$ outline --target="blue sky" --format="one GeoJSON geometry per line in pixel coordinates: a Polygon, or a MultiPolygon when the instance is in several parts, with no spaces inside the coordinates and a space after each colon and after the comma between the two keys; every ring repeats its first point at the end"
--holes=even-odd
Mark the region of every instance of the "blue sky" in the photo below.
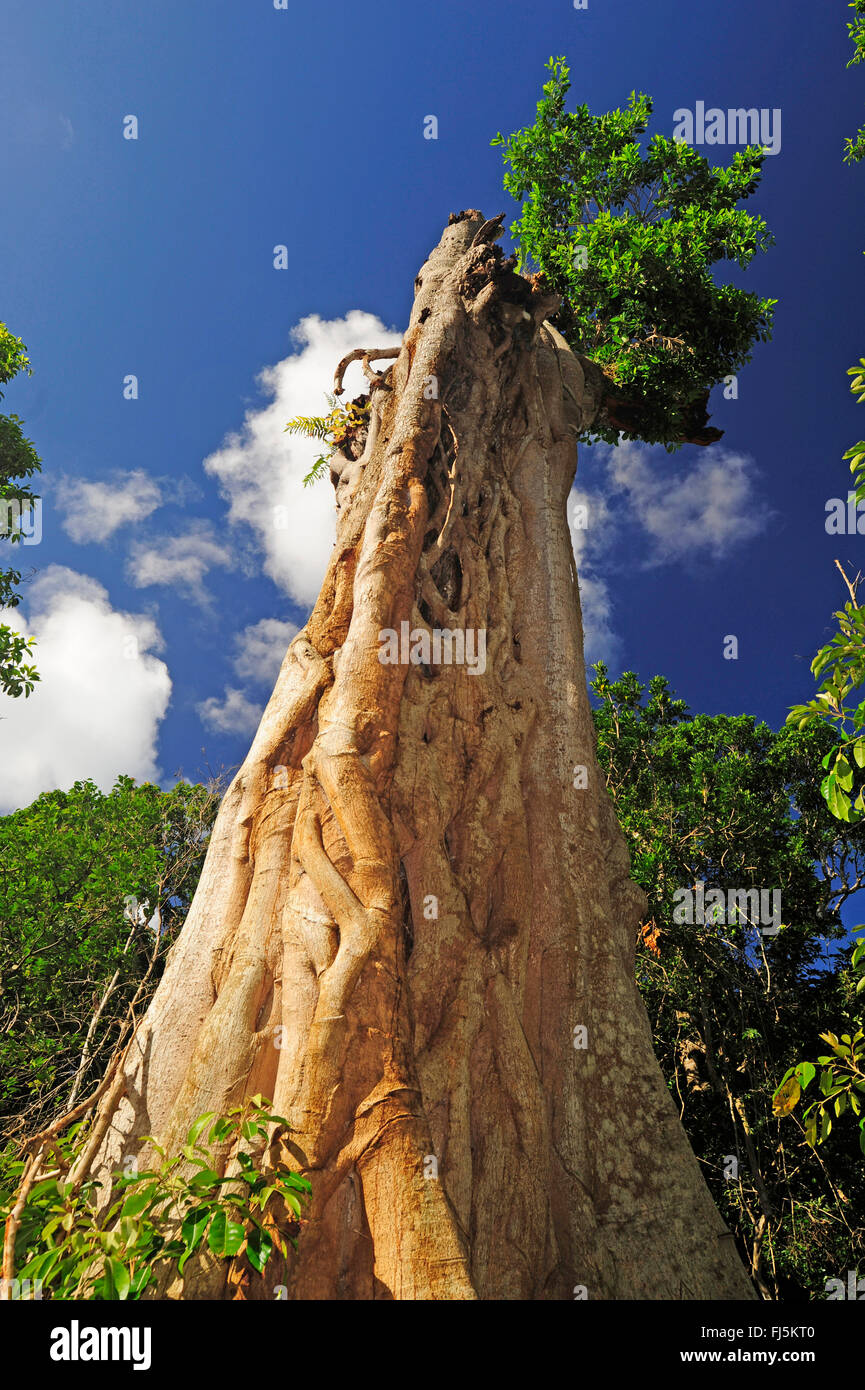
{"type": "MultiPolygon", "coordinates": [[[[592,504],[582,557],[591,654],[608,656],[615,668],[665,674],[694,711],[752,713],[779,726],[789,705],[813,693],[809,664],[844,596],[833,559],[860,567],[862,538],[826,535],[825,502],[848,491],[842,452],[862,434],[844,370],[863,353],[862,170],[842,165],[843,138],[863,123],[865,72],[844,69],[849,53],[844,2],[782,7],[774,0],[727,0],[722,4],[594,0],[578,12],[569,0],[352,4],[274,8],[272,0],[150,0],[146,6],[91,0],[84,7],[46,0],[6,7],[0,67],[3,103],[0,317],[28,344],[35,375],[10,387],[4,407],[22,415],[44,461],[43,543],[21,554],[38,572],[19,613],[41,639],[44,682],[28,703],[3,701],[0,737],[6,808],[90,771],[108,785],[114,774],[199,776],[240,762],[286,639],[304,620],[326,563],[332,516],[328,485],[313,499],[298,483],[310,453],[280,432],[288,411],[317,411],[342,345],[396,343],[408,320],[414,276],[453,210],[518,211],[502,187],[502,157],[489,138],[531,122],[550,54],[568,56],[575,99],[599,112],[623,104],[634,87],[654,97],[653,130],[672,135],[674,110],[696,106],[781,108],[782,141],[750,206],[764,214],[778,241],[741,282],[778,300],[775,337],[740,375],[736,401],[713,393],[713,423],[726,431],[714,450],[582,450],[578,484],[592,504]],[[738,636],[739,660],[722,659],[725,635],[738,636]],[[126,115],[138,116],[139,139],[122,138],[126,115]],[[273,247],[288,247],[288,270],[274,270],[273,247]],[[426,115],[438,116],[438,140],[423,139],[426,115]],[[128,373],[138,376],[138,400],[123,399],[128,373]]],[[[734,152],[723,147],[702,150],[719,163],[734,152]]]]}

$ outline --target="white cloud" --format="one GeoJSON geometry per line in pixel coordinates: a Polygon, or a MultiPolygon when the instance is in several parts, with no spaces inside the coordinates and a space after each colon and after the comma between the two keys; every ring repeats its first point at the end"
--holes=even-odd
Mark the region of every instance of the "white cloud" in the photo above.
{"type": "Polygon", "coordinates": [[[0,814],[27,804],[44,791],[68,788],[74,781],[90,777],[106,792],[120,773],[155,782],[159,775],[156,759],[157,732],[169,702],[172,687],[167,665],[152,654],[163,647],[159,629],[150,617],[113,610],[106,589],[97,580],[62,566],[52,564],[25,590],[26,621],[21,608],[4,612],[3,621],[16,630],[37,637],[36,663],[42,678],[28,700],[0,696],[0,814]]]}
{"type": "Polygon", "coordinates": [[[665,452],[625,441],[608,451],[608,470],[613,487],[625,493],[630,511],[645,531],[650,542],[646,565],[725,558],[733,548],[751,540],[765,529],[772,514],[755,492],[753,461],[747,457],[713,447],[686,475],[678,475],[665,452]]]}
{"type": "Polygon", "coordinates": [[[233,664],[238,677],[271,687],[274,685],[287,649],[298,630],[297,625],[275,618],[264,618],[235,636],[237,651],[233,664]]]}
{"type": "Polygon", "coordinates": [[[213,568],[234,568],[235,558],[230,548],[217,540],[209,522],[194,522],[182,535],[133,542],[124,572],[129,582],[138,588],[156,585],[172,586],[189,598],[203,605],[209,604],[210,599],[203,582],[205,575],[213,568]]]}
{"type": "MultiPolygon", "coordinates": [[[[264,618],[236,635],[234,639],[236,651],[232,664],[238,677],[272,690],[289,645],[299,629],[293,623],[275,618],[264,618]]],[[[195,707],[204,725],[223,733],[245,733],[254,732],[261,718],[262,706],[251,700],[247,694],[236,687],[227,686],[222,699],[210,697],[195,707]]]]}
{"type": "MultiPolygon", "coordinates": [[[[228,435],[221,448],[204,460],[204,469],[218,479],[221,494],[229,504],[229,521],[250,525],[264,554],[264,570],[280,588],[302,605],[313,605],[318,593],[335,537],[334,491],[325,480],[304,489],[301,481],[322,449],[321,444],[284,432],[286,421],[298,415],[321,415],[327,411],[324,393],[331,388],[336,363],[353,348],[397,345],[402,333],[386,327],[377,316],[354,309],[343,318],[327,321],[314,314],[304,318],[291,334],[297,351],[258,374],[259,388],[272,399],[269,405],[247,411],[241,431],[228,435]]],[[[347,371],[344,401],[360,393],[367,385],[357,362],[347,371]]]]}
{"type": "Polygon", "coordinates": [[[60,479],[55,490],[58,510],[65,513],[62,526],[73,541],[80,543],[107,541],[119,527],[143,520],[162,504],[161,486],[141,469],[114,474],[111,478],[93,481],[66,477],[60,479]]]}
{"type": "Polygon", "coordinates": [[[227,687],[222,702],[216,697],[210,697],[196,706],[197,712],[205,725],[219,732],[226,733],[250,733],[256,730],[262,714],[262,706],[254,703],[240,690],[232,687],[227,687]]]}
{"type": "Polygon", "coordinates": [[[599,490],[573,488],[568,501],[568,516],[579,579],[587,665],[601,659],[613,668],[620,664],[622,643],[612,626],[614,607],[608,580],[601,572],[612,573],[617,545],[627,538],[629,569],[717,561],[763,532],[771,519],[771,511],[756,493],[756,468],[751,458],[712,446],[686,473],[660,448],[623,440],[616,446],[593,445],[589,458],[589,474],[601,474],[599,490]],[[585,507],[581,526],[576,525],[579,506],[585,507]]]}
{"type": "Polygon", "coordinates": [[[579,582],[580,604],[583,625],[585,662],[587,666],[601,660],[613,668],[620,660],[621,642],[612,627],[612,602],[606,580],[596,572],[597,563],[609,548],[612,524],[611,512],[603,495],[589,492],[575,486],[568,497],[567,512],[579,582]]]}

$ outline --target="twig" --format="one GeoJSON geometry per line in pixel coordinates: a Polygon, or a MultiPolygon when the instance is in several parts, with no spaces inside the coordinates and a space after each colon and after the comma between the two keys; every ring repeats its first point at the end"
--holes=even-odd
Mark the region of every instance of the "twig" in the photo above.
{"type": "Polygon", "coordinates": [[[834,562],[841,573],[851,598],[852,606],[858,611],[859,607],[856,595],[862,576],[860,571],[857,575],[856,579],[851,582],[848,578],[844,569],[837,557],[834,562]]]}
{"type": "Polygon", "coordinates": [[[359,348],[348,353],[338,364],[334,374],[333,394],[340,397],[343,393],[343,376],[348,367],[353,361],[361,360],[364,373],[368,380],[374,384],[380,384],[383,379],[383,374],[377,373],[370,367],[370,362],[374,360],[391,359],[398,357],[402,346],[398,346],[380,350],[359,348]]]}

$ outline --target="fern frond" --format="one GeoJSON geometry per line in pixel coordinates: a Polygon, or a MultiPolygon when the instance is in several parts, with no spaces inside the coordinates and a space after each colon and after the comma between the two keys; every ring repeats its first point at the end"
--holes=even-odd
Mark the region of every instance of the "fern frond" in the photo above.
{"type": "Polygon", "coordinates": [[[326,440],[330,433],[331,425],[328,417],[297,417],[286,424],[284,431],[303,434],[307,437],[326,440]]]}
{"type": "Polygon", "coordinates": [[[303,480],[304,487],[308,486],[316,482],[323,474],[329,463],[329,456],[323,455],[317,458],[311,469],[305,476],[303,480]]]}
{"type": "MultiPolygon", "coordinates": [[[[285,431],[303,435],[308,438],[314,438],[331,446],[332,451],[340,446],[351,432],[369,418],[370,402],[360,405],[354,403],[342,404],[334,394],[325,392],[330,414],[323,417],[297,417],[286,424],[285,431]]],[[[320,455],[302,481],[305,486],[311,485],[325,474],[331,455],[320,455]]]]}

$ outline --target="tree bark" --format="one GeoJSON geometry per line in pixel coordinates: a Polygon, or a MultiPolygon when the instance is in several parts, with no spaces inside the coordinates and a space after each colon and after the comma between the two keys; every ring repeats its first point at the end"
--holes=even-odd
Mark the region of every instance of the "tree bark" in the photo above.
{"type": "MultiPolygon", "coordinates": [[[[514,270],[493,244],[501,228],[472,211],[454,217],[418,275],[410,325],[395,363],[370,377],[370,418],[365,444],[334,458],[338,535],[321,594],[306,627],[292,642],[248,757],[224,798],[195,900],[125,1066],[125,1085],[92,1168],[107,1174],[150,1133],[178,1148],[194,1118],[262,1091],[293,1126],[290,1150],[314,1192],[295,1257],[269,1273],[257,1296],[284,1282],[290,1298],[389,1299],[750,1298],[754,1293],[693,1156],[658,1066],[633,974],[634,937],[644,907],[598,766],[584,670],[577,578],[565,510],[576,467],[576,435],[599,416],[609,384],[595,365],[574,355],[546,320],[556,301],[514,270]],[[407,629],[486,632],[486,665],[381,661],[382,632],[407,629]]],[[[187,1298],[256,1294],[221,1266],[192,1265],[168,1293],[187,1298]]]]}

